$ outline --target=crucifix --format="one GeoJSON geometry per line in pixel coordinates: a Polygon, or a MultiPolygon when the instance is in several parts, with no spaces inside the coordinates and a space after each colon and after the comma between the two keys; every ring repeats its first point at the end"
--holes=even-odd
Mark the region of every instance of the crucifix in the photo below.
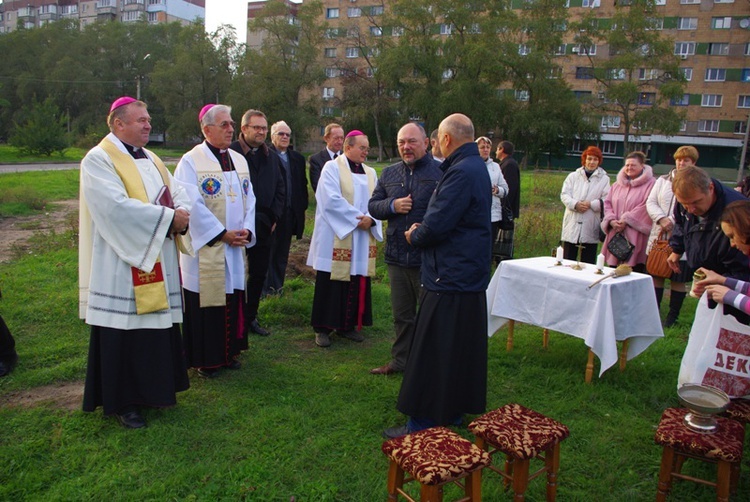
{"type": "Polygon", "coordinates": [[[578,249],[577,258],[577,262],[576,264],[571,266],[572,269],[577,270],[581,270],[585,268],[585,266],[581,264],[581,259],[582,253],[584,246],[581,242],[576,246],[578,249]]]}
{"type": "Polygon", "coordinates": [[[229,185],[229,189],[227,195],[227,196],[231,198],[231,203],[235,202],[235,197],[236,199],[237,195],[233,190],[233,188],[231,184],[229,185]]]}

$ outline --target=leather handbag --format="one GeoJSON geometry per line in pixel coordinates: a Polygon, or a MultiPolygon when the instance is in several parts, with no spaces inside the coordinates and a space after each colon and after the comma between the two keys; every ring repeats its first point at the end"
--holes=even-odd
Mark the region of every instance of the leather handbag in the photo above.
{"type": "Polygon", "coordinates": [[[512,208],[510,206],[509,202],[507,202],[507,198],[503,198],[501,208],[502,206],[502,218],[499,225],[500,229],[505,230],[514,230],[514,216],[512,208]]]}
{"type": "Polygon", "coordinates": [[[662,230],[656,240],[654,241],[647,257],[646,268],[648,273],[655,277],[666,278],[670,278],[673,272],[667,262],[667,258],[672,254],[672,249],[669,245],[666,232],[662,230]]]}
{"type": "Polygon", "coordinates": [[[626,262],[632,255],[634,247],[628,240],[622,232],[617,232],[607,244],[607,248],[610,253],[621,262],[626,262]]]}

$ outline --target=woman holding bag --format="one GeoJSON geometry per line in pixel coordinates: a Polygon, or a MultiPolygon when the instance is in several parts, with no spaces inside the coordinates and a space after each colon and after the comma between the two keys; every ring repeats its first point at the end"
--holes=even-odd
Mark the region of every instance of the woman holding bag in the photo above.
{"type": "MultiPolygon", "coordinates": [[[[671,235],[674,224],[674,207],[676,203],[672,189],[672,179],[677,171],[689,165],[695,165],[699,157],[697,149],[692,146],[680,146],[674,154],[675,169],[657,179],[646,202],[647,211],[653,222],[653,226],[648,240],[647,251],[650,254],[655,241],[660,240],[668,240],[671,235]]],[[[686,295],[686,284],[692,276],[692,272],[687,266],[686,255],[683,254],[679,273],[668,272],[668,276],[658,277],[652,274],[657,302],[660,307],[664,290],[665,279],[670,279],[670,302],[669,311],[664,324],[665,328],[673,326],[677,320],[686,295]]]]}
{"type": "Polygon", "coordinates": [[[607,234],[602,248],[606,263],[610,266],[616,266],[621,263],[625,263],[631,266],[635,272],[645,272],[646,246],[652,223],[646,208],[646,200],[655,182],[651,167],[645,163],[645,153],[638,151],[626,155],[624,167],[620,171],[604,202],[604,217],[601,224],[601,229],[607,234]],[[632,248],[632,252],[625,258],[618,258],[613,252],[614,245],[623,243],[623,237],[632,248]]]}

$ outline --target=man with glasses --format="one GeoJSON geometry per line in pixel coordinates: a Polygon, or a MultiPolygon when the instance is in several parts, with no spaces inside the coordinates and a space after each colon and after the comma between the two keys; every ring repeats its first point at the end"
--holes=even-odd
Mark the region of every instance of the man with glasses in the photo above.
{"type": "Polygon", "coordinates": [[[243,329],[241,312],[245,286],[245,249],[255,243],[255,198],[250,185],[250,173],[244,157],[228,148],[232,141],[234,129],[230,106],[209,104],[203,107],[198,116],[205,140],[183,156],[176,168],[175,175],[191,192],[193,202],[189,230],[196,256],[192,257],[183,254],[181,260],[185,307],[183,334],[188,367],[196,368],[199,375],[208,378],[215,377],[221,368],[236,370],[242,365],[236,358],[248,345],[243,329]]]}
{"type": "Polygon", "coordinates": [[[319,180],[323,166],[329,161],[334,159],[341,155],[341,151],[344,141],[344,130],[338,123],[330,123],[325,127],[324,134],[324,139],[326,146],[323,150],[309,157],[309,169],[310,183],[314,192],[316,192],[319,180]]]}
{"type": "Polygon", "coordinates": [[[375,170],[365,164],[369,148],[368,138],[361,131],[353,130],[347,136],[344,143],[344,154],[324,165],[316,194],[317,203],[314,229],[307,264],[317,270],[311,323],[315,333],[315,343],[320,347],[330,347],[330,333],[336,331],[340,336],[356,342],[361,342],[365,339],[359,332],[363,326],[372,326],[372,314],[370,280],[375,275],[376,240],[382,241],[382,223],[368,214],[368,202],[377,182],[375,170]]]}
{"type": "Polygon", "coordinates": [[[277,153],[270,149],[265,142],[268,131],[268,125],[265,113],[250,108],[242,116],[240,136],[229,147],[243,155],[249,166],[252,189],[255,195],[255,229],[257,241],[255,246],[247,249],[248,273],[244,321],[246,332],[251,332],[261,336],[267,336],[271,333],[260,324],[257,318],[259,305],[269,265],[272,234],[283,214],[286,197],[286,191],[280,159],[277,153]]]}
{"type": "Polygon", "coordinates": [[[295,235],[298,240],[302,238],[305,225],[305,212],[308,206],[308,190],[305,172],[305,159],[301,154],[293,150],[290,145],[291,129],[284,121],[278,121],[271,126],[271,149],[277,153],[280,159],[286,194],[283,214],[272,237],[270,256],[270,263],[266,280],[264,285],[263,294],[281,294],[284,282],[292,236],[295,235]]]}

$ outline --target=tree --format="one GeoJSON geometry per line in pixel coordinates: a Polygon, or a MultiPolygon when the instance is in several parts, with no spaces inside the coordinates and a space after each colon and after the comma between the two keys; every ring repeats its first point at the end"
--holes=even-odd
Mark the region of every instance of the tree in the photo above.
{"type": "Polygon", "coordinates": [[[249,49],[239,63],[233,84],[230,102],[244,110],[250,108],[262,110],[269,118],[270,123],[284,119],[293,131],[295,144],[302,144],[306,131],[318,124],[319,98],[313,93],[326,77],[318,57],[321,52],[323,37],[326,27],[317,23],[323,10],[320,1],[307,2],[298,5],[297,16],[292,20],[286,4],[279,0],[270,0],[258,16],[249,23],[249,29],[264,36],[262,46],[255,50],[249,49]]]}
{"type": "Polygon", "coordinates": [[[657,31],[657,26],[662,20],[656,18],[655,0],[629,0],[617,4],[614,16],[609,20],[598,20],[594,14],[588,14],[574,27],[578,32],[576,39],[579,49],[585,52],[589,66],[585,71],[588,77],[595,80],[598,88],[596,93],[589,102],[589,110],[614,126],[619,118],[624,133],[623,146],[626,153],[630,151],[631,132],[646,133],[657,131],[667,135],[677,133],[685,114],[668,105],[670,100],[683,98],[685,83],[679,69],[679,60],[673,52],[674,40],[657,31]],[[603,58],[598,51],[600,47],[609,51],[603,58]],[[591,47],[597,45],[597,57],[593,56],[591,47]]]}
{"type": "Polygon", "coordinates": [[[52,97],[48,97],[41,103],[35,101],[29,111],[24,113],[25,117],[22,124],[14,123],[14,128],[10,140],[10,144],[17,147],[25,154],[42,154],[48,156],[55,152],[63,152],[68,146],[67,136],[65,130],[66,118],[54,103],[52,97]]]}

